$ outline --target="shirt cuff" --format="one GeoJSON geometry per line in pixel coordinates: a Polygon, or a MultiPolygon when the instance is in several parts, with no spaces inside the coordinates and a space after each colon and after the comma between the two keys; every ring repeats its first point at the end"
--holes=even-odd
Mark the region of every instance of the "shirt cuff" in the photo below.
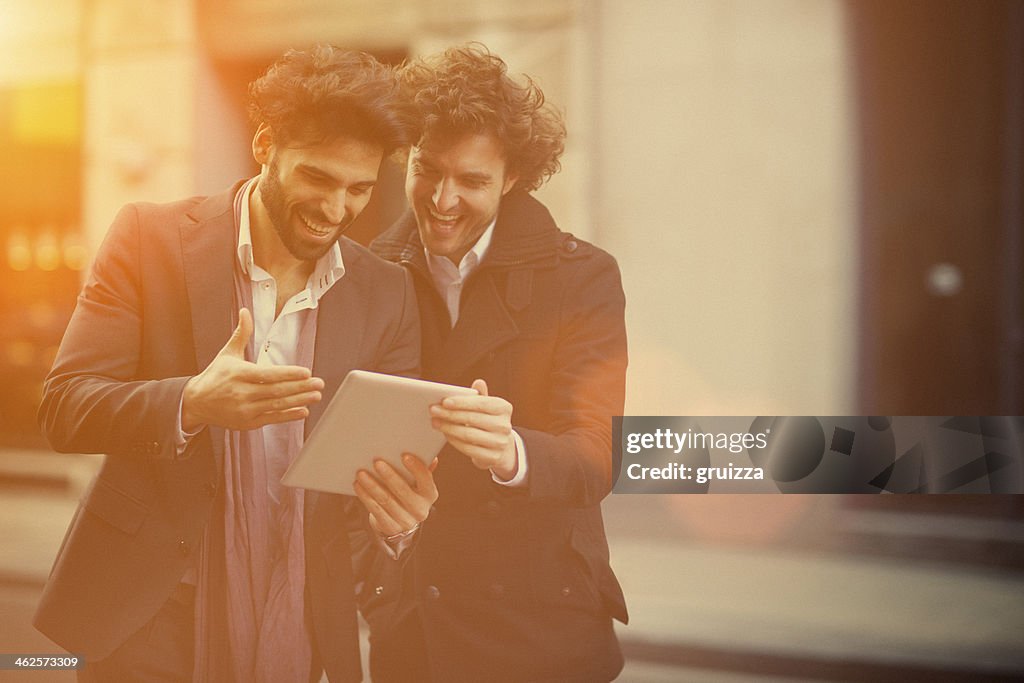
{"type": "Polygon", "coordinates": [[[185,432],[182,427],[183,396],[182,394],[176,416],[175,435],[176,455],[180,457],[193,437],[201,431],[202,427],[190,432],[185,432]]]}
{"type": "Polygon", "coordinates": [[[512,488],[522,488],[526,486],[527,470],[527,455],[525,445],[520,435],[514,429],[512,433],[516,449],[517,465],[517,470],[515,475],[509,480],[504,480],[500,478],[491,470],[492,479],[495,483],[512,488]]]}
{"type": "Polygon", "coordinates": [[[393,560],[397,560],[401,555],[412,543],[418,531],[418,525],[417,528],[393,541],[389,541],[380,536],[377,537],[386,555],[393,560]]]}

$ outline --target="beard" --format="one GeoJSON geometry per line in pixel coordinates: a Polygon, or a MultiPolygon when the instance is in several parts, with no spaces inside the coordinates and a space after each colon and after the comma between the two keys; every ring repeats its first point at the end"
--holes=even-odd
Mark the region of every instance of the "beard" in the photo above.
{"type": "MultiPolygon", "coordinates": [[[[307,243],[292,225],[297,221],[302,222],[301,216],[291,214],[286,203],[283,189],[279,177],[277,159],[271,159],[266,177],[261,179],[259,186],[262,201],[274,230],[283,244],[292,256],[299,260],[315,262],[327,253],[337,241],[352,221],[346,216],[332,241],[325,243],[307,243]]],[[[316,221],[324,223],[328,222],[322,215],[310,216],[316,221]]]]}

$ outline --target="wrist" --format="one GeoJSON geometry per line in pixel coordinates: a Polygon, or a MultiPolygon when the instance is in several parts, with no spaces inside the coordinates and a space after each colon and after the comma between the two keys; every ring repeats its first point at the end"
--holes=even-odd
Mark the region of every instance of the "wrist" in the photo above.
{"type": "Polygon", "coordinates": [[[204,423],[201,417],[195,410],[196,396],[194,385],[199,376],[192,376],[186,383],[183,391],[181,403],[181,427],[184,432],[189,433],[197,431],[199,427],[204,423]]]}
{"type": "Polygon", "coordinates": [[[410,536],[416,532],[420,528],[420,523],[416,523],[413,527],[408,530],[386,536],[382,536],[383,541],[388,544],[394,544],[401,540],[410,536]]]}
{"type": "Polygon", "coordinates": [[[515,477],[519,469],[518,453],[514,441],[505,452],[500,462],[494,466],[490,468],[493,474],[504,481],[510,481],[515,477]]]}

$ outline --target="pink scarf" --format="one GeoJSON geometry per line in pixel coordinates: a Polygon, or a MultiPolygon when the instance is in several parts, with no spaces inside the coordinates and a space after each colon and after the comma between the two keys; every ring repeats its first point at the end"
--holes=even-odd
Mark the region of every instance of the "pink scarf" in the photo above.
{"type": "MultiPolygon", "coordinates": [[[[261,429],[225,432],[224,480],[202,547],[197,594],[195,681],[212,683],[306,683],[310,678],[312,664],[311,633],[304,600],[305,576],[303,524],[304,490],[282,486],[272,472],[294,459],[303,444],[304,423],[299,421],[289,423],[286,453],[266,453],[261,429]]],[[[316,332],[316,309],[304,311],[296,363],[311,369],[316,332]]],[[[235,259],[235,308],[243,306],[252,310],[251,282],[235,259]]],[[[239,204],[246,191],[244,186],[236,197],[236,227],[239,219],[239,204]]],[[[245,358],[255,358],[251,339],[245,358]]]]}

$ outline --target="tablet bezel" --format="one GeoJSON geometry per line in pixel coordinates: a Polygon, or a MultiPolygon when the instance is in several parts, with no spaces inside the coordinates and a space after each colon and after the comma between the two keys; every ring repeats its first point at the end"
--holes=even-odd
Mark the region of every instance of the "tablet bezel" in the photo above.
{"type": "Polygon", "coordinates": [[[302,449],[281,479],[284,485],[354,496],[353,483],[360,468],[372,471],[373,462],[378,458],[387,461],[412,484],[414,479],[401,462],[402,453],[413,453],[427,464],[434,459],[445,443],[444,435],[432,427],[429,407],[450,396],[478,394],[471,388],[361,370],[352,370],[347,375],[304,444],[302,449]]]}

